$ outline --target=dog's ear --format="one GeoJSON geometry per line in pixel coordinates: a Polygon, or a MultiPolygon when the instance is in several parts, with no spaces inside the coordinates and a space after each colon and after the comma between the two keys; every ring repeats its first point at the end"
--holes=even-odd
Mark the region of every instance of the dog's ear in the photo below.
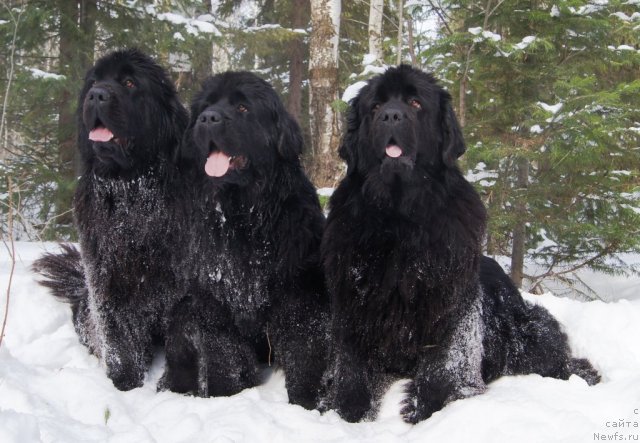
{"type": "Polygon", "coordinates": [[[293,117],[282,107],[277,116],[277,129],[278,133],[277,148],[279,155],[287,160],[297,160],[302,153],[304,141],[300,127],[293,117]]]}
{"type": "Polygon", "coordinates": [[[443,160],[446,166],[455,166],[457,160],[466,150],[463,134],[451,104],[451,95],[447,92],[442,90],[440,103],[441,119],[441,128],[443,136],[442,151],[443,160]]]}
{"type": "Polygon", "coordinates": [[[359,105],[359,97],[355,97],[350,103],[350,106],[346,116],[347,125],[347,129],[342,139],[338,152],[339,156],[347,163],[347,176],[353,174],[357,169],[358,156],[357,152],[358,146],[358,134],[360,123],[360,117],[358,109],[359,105]]]}

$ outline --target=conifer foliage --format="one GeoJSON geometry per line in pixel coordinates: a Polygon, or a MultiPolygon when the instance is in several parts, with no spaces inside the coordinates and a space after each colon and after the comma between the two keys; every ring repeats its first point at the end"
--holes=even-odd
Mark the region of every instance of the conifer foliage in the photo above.
{"type": "Polygon", "coordinates": [[[637,251],[640,247],[639,173],[640,169],[640,50],[640,15],[635,2],[613,0],[600,2],[555,0],[551,2],[512,0],[447,0],[436,9],[441,19],[440,37],[422,54],[424,63],[445,78],[454,94],[470,147],[465,163],[482,191],[491,213],[490,232],[487,242],[488,253],[512,256],[512,278],[530,290],[542,290],[544,278],[553,276],[590,295],[571,272],[583,266],[610,272],[634,272],[633,268],[625,265],[619,253],[637,251]],[[524,255],[533,257],[538,265],[535,269],[522,269],[524,255]]]}

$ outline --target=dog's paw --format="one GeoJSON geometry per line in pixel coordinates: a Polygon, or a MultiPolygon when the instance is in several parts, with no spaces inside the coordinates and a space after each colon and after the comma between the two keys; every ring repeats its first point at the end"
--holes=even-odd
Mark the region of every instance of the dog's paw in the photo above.
{"type": "Polygon", "coordinates": [[[414,381],[410,381],[406,387],[406,396],[401,405],[401,410],[400,412],[404,421],[410,424],[415,424],[429,417],[432,412],[427,412],[425,405],[418,397],[417,389],[414,381]]]}

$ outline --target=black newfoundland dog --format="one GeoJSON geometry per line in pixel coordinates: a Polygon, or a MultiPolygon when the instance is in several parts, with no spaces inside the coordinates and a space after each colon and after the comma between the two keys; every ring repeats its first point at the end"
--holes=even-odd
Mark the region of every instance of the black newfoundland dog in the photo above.
{"type": "Polygon", "coordinates": [[[191,105],[191,118],[183,144],[184,156],[196,167],[192,174],[193,199],[196,203],[189,243],[191,254],[192,283],[186,292],[191,296],[180,304],[174,313],[166,344],[167,364],[160,388],[204,396],[231,395],[261,382],[261,366],[274,362],[284,369],[290,402],[309,408],[316,407],[321,378],[325,368],[327,347],[328,299],[325,293],[319,257],[319,251],[324,220],[314,188],[303,172],[299,159],[303,143],[300,129],[269,84],[252,74],[245,72],[227,72],[207,79],[191,105]]]}
{"type": "Polygon", "coordinates": [[[179,240],[184,231],[181,207],[181,182],[176,163],[179,142],[188,122],[187,112],[179,101],[173,84],[164,70],[150,58],[137,50],[124,50],[110,53],[99,60],[87,73],[78,106],[78,145],[82,162],[82,172],[74,198],[75,215],[82,255],[67,246],[61,254],[46,255],[35,264],[35,270],[51,279],[45,283],[58,297],[71,301],[75,325],[81,339],[103,361],[108,375],[118,389],[126,390],[141,386],[152,357],[153,338],[162,336],[167,324],[168,314],[179,297],[177,265],[184,261],[186,250],[179,240]]]}
{"type": "Polygon", "coordinates": [[[325,379],[327,392],[322,407],[335,409],[348,422],[373,417],[384,390],[393,379],[411,378],[402,412],[406,422],[415,423],[427,418],[451,401],[484,392],[485,384],[502,375],[534,373],[564,379],[575,372],[593,384],[599,377],[586,360],[571,359],[565,333],[545,309],[527,304],[497,263],[480,255],[487,214],[479,196],[457,168],[456,160],[466,149],[449,97],[431,76],[408,66],[400,66],[370,80],[351,104],[347,131],[339,152],[348,165],[347,175],[333,194],[321,251],[332,304],[332,356],[325,379]]]}

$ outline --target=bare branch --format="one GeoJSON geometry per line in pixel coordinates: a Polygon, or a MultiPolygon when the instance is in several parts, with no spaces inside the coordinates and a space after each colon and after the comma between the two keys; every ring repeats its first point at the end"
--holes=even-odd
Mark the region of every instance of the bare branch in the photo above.
{"type": "Polygon", "coordinates": [[[10,50],[9,65],[9,70],[2,109],[2,113],[0,117],[0,139],[4,140],[3,147],[3,151],[6,151],[8,143],[8,139],[5,133],[6,129],[5,129],[7,110],[10,92],[15,69],[15,54],[17,37],[20,21],[25,9],[22,0],[20,3],[20,8],[17,17],[14,14],[13,10],[3,0],[2,5],[8,12],[11,19],[14,24],[14,28],[10,50]]]}
{"type": "MultiPolygon", "coordinates": [[[[0,331],[0,347],[1,347],[5,332],[9,312],[10,300],[10,296],[13,277],[15,269],[16,259],[15,248],[15,244],[13,236],[13,189],[11,177],[9,175],[7,178],[9,197],[8,227],[9,246],[8,247],[11,264],[11,266],[6,293],[5,309],[3,318],[2,327],[0,331]]],[[[3,242],[7,243],[3,238],[3,242]]]]}

